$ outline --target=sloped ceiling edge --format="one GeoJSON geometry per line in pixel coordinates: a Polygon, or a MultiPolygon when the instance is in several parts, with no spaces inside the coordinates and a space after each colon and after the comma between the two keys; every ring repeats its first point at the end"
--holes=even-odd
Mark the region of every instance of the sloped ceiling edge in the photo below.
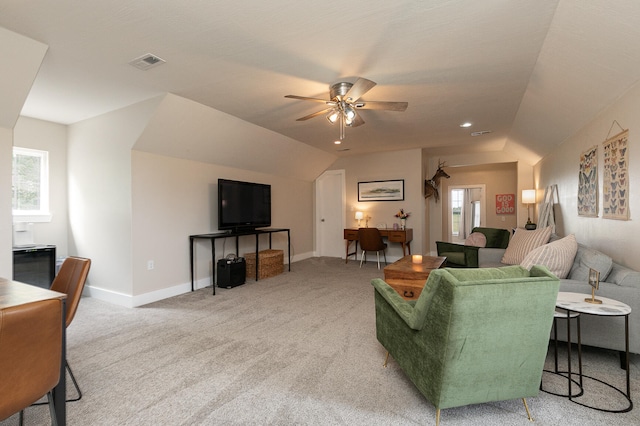
{"type": "Polygon", "coordinates": [[[132,149],[178,158],[221,165],[303,180],[312,181],[338,158],[334,155],[314,148],[277,133],[201,104],[173,94],[167,94],[161,102],[132,149]]]}

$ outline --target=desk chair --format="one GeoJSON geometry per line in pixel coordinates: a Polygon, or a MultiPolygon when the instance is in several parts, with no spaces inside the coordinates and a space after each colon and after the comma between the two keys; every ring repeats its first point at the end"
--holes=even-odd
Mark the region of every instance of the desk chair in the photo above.
{"type": "Polygon", "coordinates": [[[380,232],[377,228],[359,228],[358,233],[358,239],[362,252],[360,267],[362,267],[363,261],[366,261],[366,251],[375,251],[377,256],[377,261],[378,269],[380,269],[379,251],[383,252],[385,264],[387,263],[385,250],[387,246],[387,244],[383,242],[380,232]]]}
{"type": "Polygon", "coordinates": [[[23,425],[23,410],[46,394],[48,399],[52,423],[56,422],[55,409],[51,392],[60,380],[60,368],[62,349],[62,300],[54,299],[31,303],[6,309],[0,312],[0,373],[0,421],[20,411],[20,425],[23,425]]]}
{"type": "MultiPolygon", "coordinates": [[[[75,257],[67,257],[64,261],[50,288],[51,290],[67,294],[66,305],[66,328],[70,325],[75,315],[89,271],[91,263],[90,259],[75,257]]],[[[65,366],[70,376],[78,394],[78,398],[66,400],[69,402],[77,401],[82,398],[82,394],[77,382],[67,361],[65,366]]]]}

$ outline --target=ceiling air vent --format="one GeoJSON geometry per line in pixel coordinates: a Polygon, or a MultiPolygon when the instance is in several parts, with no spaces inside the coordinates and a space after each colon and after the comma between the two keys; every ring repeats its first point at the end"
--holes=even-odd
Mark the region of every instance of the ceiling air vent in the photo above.
{"type": "Polygon", "coordinates": [[[482,130],[484,131],[479,131],[473,132],[472,131],[471,136],[479,136],[484,135],[492,132],[488,130],[482,130]]]}
{"type": "Polygon", "coordinates": [[[129,62],[130,65],[141,70],[147,70],[149,69],[165,63],[166,61],[159,57],[155,55],[148,53],[133,60],[129,62]]]}

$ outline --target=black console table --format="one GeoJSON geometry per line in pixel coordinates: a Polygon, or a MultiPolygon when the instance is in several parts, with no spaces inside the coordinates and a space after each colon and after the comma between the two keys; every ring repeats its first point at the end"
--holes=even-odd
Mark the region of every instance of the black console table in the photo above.
{"type": "Polygon", "coordinates": [[[272,233],[285,232],[287,233],[288,270],[291,271],[290,240],[290,229],[282,228],[265,228],[263,229],[250,230],[235,232],[221,232],[205,234],[190,235],[190,258],[191,280],[191,290],[194,291],[194,279],[195,275],[194,268],[194,243],[196,239],[207,239],[211,241],[212,265],[212,279],[213,293],[215,296],[215,272],[216,268],[215,249],[215,240],[224,238],[235,237],[236,249],[236,255],[239,250],[238,240],[240,236],[255,235],[256,259],[256,281],[258,281],[258,276],[259,258],[258,254],[259,250],[259,236],[265,234],[269,234],[269,247],[271,250],[272,244],[272,233]]]}

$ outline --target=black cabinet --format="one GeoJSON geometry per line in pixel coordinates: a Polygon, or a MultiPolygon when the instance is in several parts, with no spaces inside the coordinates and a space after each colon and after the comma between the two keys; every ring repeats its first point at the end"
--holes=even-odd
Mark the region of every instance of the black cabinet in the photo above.
{"type": "Polygon", "coordinates": [[[26,247],[13,247],[13,280],[35,285],[44,288],[49,289],[55,276],[56,250],[56,245],[37,245],[26,247]]]}

